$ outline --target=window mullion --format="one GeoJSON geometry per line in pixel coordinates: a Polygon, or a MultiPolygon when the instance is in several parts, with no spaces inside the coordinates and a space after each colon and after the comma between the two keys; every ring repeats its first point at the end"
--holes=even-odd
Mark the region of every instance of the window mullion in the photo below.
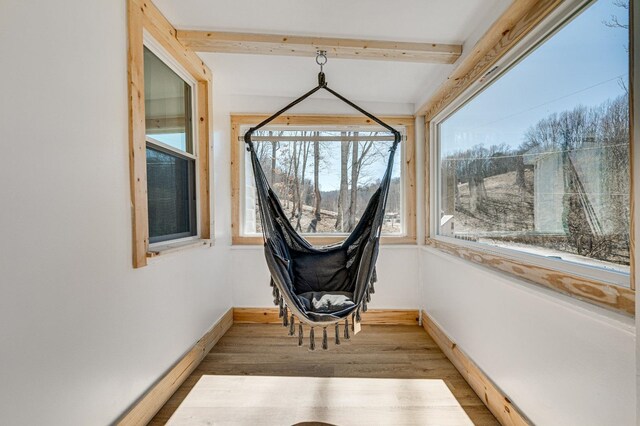
{"type": "Polygon", "coordinates": [[[194,160],[197,160],[197,156],[181,150],[175,148],[170,145],[161,142],[147,135],[146,139],[147,143],[171,152],[182,157],[194,160]]]}

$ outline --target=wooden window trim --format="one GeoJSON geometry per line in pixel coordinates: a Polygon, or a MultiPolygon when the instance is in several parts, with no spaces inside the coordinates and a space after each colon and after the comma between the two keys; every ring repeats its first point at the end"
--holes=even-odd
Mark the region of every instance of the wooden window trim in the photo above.
{"type": "Polygon", "coordinates": [[[128,54],[129,134],[129,147],[132,225],[132,257],[134,268],[147,266],[147,258],[160,254],[162,250],[149,250],[145,123],[143,44],[145,31],[176,61],[186,70],[196,83],[194,90],[197,100],[193,116],[197,121],[197,154],[199,186],[198,192],[199,202],[198,219],[199,227],[198,231],[199,239],[206,241],[211,238],[210,191],[209,170],[210,166],[211,124],[211,71],[197,55],[177,40],[175,29],[152,2],[144,0],[128,0],[127,6],[128,54]]]}
{"type": "MultiPolygon", "coordinates": [[[[424,166],[425,226],[425,244],[430,247],[477,264],[506,273],[529,282],[549,288],[574,298],[627,315],[635,315],[635,256],[634,231],[635,227],[634,212],[634,174],[633,123],[639,114],[634,109],[633,57],[630,55],[630,135],[632,139],[630,146],[631,207],[630,212],[630,288],[588,278],[561,270],[525,263],[517,259],[491,252],[490,248],[476,248],[437,239],[432,234],[431,204],[435,196],[431,189],[432,157],[432,121],[455,102],[467,95],[478,81],[497,65],[504,56],[520,46],[522,41],[549,18],[555,12],[561,11],[560,6],[568,7],[566,3],[558,0],[522,0],[511,5],[476,44],[473,52],[462,61],[447,80],[425,104],[419,108],[417,114],[424,116],[425,134],[424,166]]],[[[638,30],[634,27],[632,18],[630,28],[630,52],[634,52],[633,39],[638,30]]],[[[634,16],[633,0],[630,4],[630,16],[634,16]]]]}
{"type": "MultiPolygon", "coordinates": [[[[388,116],[380,118],[392,126],[401,126],[406,128],[407,140],[403,141],[405,152],[404,165],[406,172],[404,189],[406,200],[405,206],[406,235],[398,236],[381,236],[381,244],[416,244],[416,178],[415,155],[415,118],[411,116],[388,116]]],[[[244,148],[238,140],[241,126],[256,125],[269,115],[257,114],[231,114],[231,187],[232,209],[232,245],[263,245],[263,236],[241,236],[241,209],[240,188],[241,183],[240,157],[244,152],[244,148]]],[[[361,125],[365,126],[376,124],[366,117],[341,115],[285,115],[275,119],[271,124],[280,125],[304,126],[323,125],[361,125]]],[[[322,245],[335,243],[343,240],[345,236],[305,236],[305,238],[313,244],[322,245]]]]}

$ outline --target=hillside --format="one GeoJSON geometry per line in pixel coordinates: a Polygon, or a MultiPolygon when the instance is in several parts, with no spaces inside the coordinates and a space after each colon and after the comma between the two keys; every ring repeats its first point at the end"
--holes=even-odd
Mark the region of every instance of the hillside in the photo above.
{"type": "Polygon", "coordinates": [[[516,172],[509,172],[484,179],[487,197],[478,207],[476,211],[471,210],[469,183],[458,184],[459,195],[455,204],[455,230],[456,234],[472,233],[476,235],[484,232],[507,231],[533,231],[534,223],[533,190],[533,171],[526,169],[525,174],[525,190],[523,191],[516,185],[516,172]]]}

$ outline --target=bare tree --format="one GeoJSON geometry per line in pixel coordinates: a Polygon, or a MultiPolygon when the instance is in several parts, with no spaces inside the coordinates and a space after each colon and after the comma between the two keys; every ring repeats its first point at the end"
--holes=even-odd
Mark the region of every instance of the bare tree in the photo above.
{"type": "MultiPolygon", "coordinates": [[[[630,28],[629,24],[630,14],[630,4],[629,0],[614,0],[613,5],[622,9],[627,18],[627,22],[621,22],[617,15],[611,14],[609,20],[601,21],[605,26],[616,29],[622,29],[628,32],[630,28]]],[[[618,84],[628,95],[629,91],[626,80],[625,82],[621,76],[618,80],[618,84]]],[[[629,50],[629,45],[628,43],[623,46],[625,50],[628,54],[629,50]]]]}
{"type": "MultiPolygon", "coordinates": [[[[319,141],[316,140],[314,143],[314,217],[316,221],[321,221],[321,216],[320,212],[321,208],[321,195],[319,183],[319,174],[320,154],[320,150],[319,141]]],[[[320,132],[316,132],[316,136],[318,136],[320,132]]]]}
{"type": "Polygon", "coordinates": [[[358,173],[358,162],[357,164],[359,149],[359,145],[358,141],[354,141],[352,145],[352,153],[351,176],[351,183],[350,200],[348,212],[348,216],[347,231],[350,232],[354,229],[355,225],[355,220],[357,205],[357,195],[358,173]]]}
{"type": "Polygon", "coordinates": [[[524,159],[522,155],[518,155],[516,158],[516,182],[515,182],[521,193],[522,196],[526,187],[525,176],[525,170],[524,159]]]}
{"type": "Polygon", "coordinates": [[[352,145],[351,178],[351,183],[350,200],[348,212],[347,232],[351,232],[355,227],[357,213],[358,183],[360,176],[360,172],[365,164],[365,160],[369,159],[368,155],[371,149],[374,145],[373,141],[367,141],[362,144],[362,151],[359,150],[361,144],[357,140],[360,132],[354,132],[355,140],[352,145]]]}
{"type": "MultiPolygon", "coordinates": [[[[339,194],[338,198],[337,215],[335,226],[336,231],[345,232],[347,223],[346,223],[345,218],[347,211],[348,183],[348,168],[349,156],[350,142],[343,140],[342,139],[341,146],[340,166],[341,164],[340,181],[339,194]]],[[[341,132],[342,138],[346,137],[347,132],[341,132]]]]}
{"type": "MultiPolygon", "coordinates": [[[[277,152],[279,148],[279,142],[274,140],[271,143],[271,167],[270,171],[271,177],[271,183],[275,185],[276,179],[276,172],[277,156],[277,152]]],[[[267,135],[272,136],[272,132],[270,130],[268,134],[267,135]]]]}
{"type": "Polygon", "coordinates": [[[298,176],[299,168],[299,157],[298,142],[292,142],[293,147],[292,160],[293,165],[291,183],[290,189],[291,195],[292,204],[290,216],[290,221],[296,216],[296,212],[298,208],[298,204],[299,184],[298,176]]]}
{"type": "MultiPolygon", "coordinates": [[[[319,181],[319,172],[321,156],[320,153],[320,142],[317,140],[313,142],[314,152],[314,177],[313,181],[314,203],[314,210],[313,212],[314,216],[309,225],[307,232],[317,232],[317,225],[320,220],[321,222],[321,200],[322,198],[320,190],[319,181]]],[[[315,132],[315,136],[319,136],[320,132],[315,132]]]]}
{"type": "Polygon", "coordinates": [[[481,208],[487,197],[487,194],[485,186],[485,178],[488,153],[482,146],[475,146],[470,152],[471,159],[468,165],[468,174],[470,198],[470,210],[474,212],[481,208]]]}
{"type": "Polygon", "coordinates": [[[297,199],[298,213],[296,226],[296,230],[301,231],[301,221],[303,214],[303,204],[305,189],[305,178],[307,163],[308,156],[310,147],[310,142],[302,142],[301,150],[302,152],[302,162],[301,177],[296,186],[297,196],[296,194],[297,199]]]}
{"type": "MultiPolygon", "coordinates": [[[[606,26],[612,28],[621,28],[627,30],[629,29],[629,22],[625,23],[621,22],[617,15],[611,14],[609,20],[601,22],[606,26]]],[[[629,13],[629,1],[623,0],[614,0],[612,4],[615,6],[626,10],[627,17],[629,13]]],[[[628,52],[628,46],[627,49],[628,52]]]]}

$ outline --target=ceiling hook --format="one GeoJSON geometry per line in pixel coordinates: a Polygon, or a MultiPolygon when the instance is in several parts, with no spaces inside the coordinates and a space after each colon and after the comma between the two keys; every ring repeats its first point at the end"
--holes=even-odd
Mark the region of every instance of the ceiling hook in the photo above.
{"type": "Polygon", "coordinates": [[[320,67],[320,71],[318,75],[318,85],[321,87],[326,87],[327,85],[324,72],[323,71],[323,67],[327,62],[326,50],[319,50],[318,48],[316,58],[316,62],[320,67]]]}
{"type": "Polygon", "coordinates": [[[317,64],[320,65],[320,71],[322,74],[323,70],[323,66],[327,63],[327,58],[326,53],[328,53],[324,50],[317,50],[316,61],[317,64]]]}

